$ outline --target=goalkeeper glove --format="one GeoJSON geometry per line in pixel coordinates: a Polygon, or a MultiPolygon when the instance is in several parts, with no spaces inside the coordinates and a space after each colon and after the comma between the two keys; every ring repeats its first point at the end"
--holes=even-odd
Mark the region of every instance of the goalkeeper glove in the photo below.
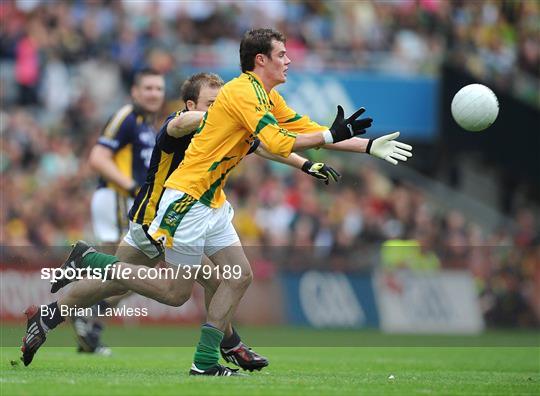
{"type": "Polygon", "coordinates": [[[376,139],[370,139],[367,146],[366,152],[374,156],[385,160],[395,165],[398,165],[398,160],[406,162],[408,157],[412,157],[412,146],[395,140],[400,134],[400,132],[394,132],[394,133],[382,136],[376,139]]]}
{"type": "Polygon", "coordinates": [[[306,173],[316,178],[324,181],[327,186],[330,180],[337,182],[342,177],[339,173],[331,167],[326,165],[323,163],[314,163],[310,160],[306,160],[301,169],[306,173]]]}
{"type": "Polygon", "coordinates": [[[341,105],[337,105],[337,115],[329,131],[331,134],[332,141],[330,142],[325,136],[325,143],[336,143],[364,133],[366,132],[366,128],[370,127],[373,120],[370,118],[365,118],[358,120],[356,119],[365,112],[365,108],[361,108],[348,118],[344,119],[344,111],[341,105]]]}

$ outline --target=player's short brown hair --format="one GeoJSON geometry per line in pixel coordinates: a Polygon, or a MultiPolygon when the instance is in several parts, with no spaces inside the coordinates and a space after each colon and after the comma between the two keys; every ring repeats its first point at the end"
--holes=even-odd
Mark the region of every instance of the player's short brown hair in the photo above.
{"type": "Polygon", "coordinates": [[[200,91],[203,86],[208,86],[212,88],[219,88],[224,85],[224,81],[217,74],[211,73],[203,72],[201,73],[197,73],[191,76],[182,84],[181,91],[181,97],[184,103],[190,100],[197,103],[199,97],[200,91]]]}
{"type": "Polygon", "coordinates": [[[255,64],[255,56],[258,54],[264,54],[269,57],[271,57],[272,45],[272,40],[274,40],[285,43],[286,41],[285,36],[281,33],[272,29],[253,29],[246,32],[243,37],[240,44],[240,59],[242,72],[254,70],[255,64]]]}
{"type": "Polygon", "coordinates": [[[139,85],[144,77],[149,76],[163,76],[163,74],[156,70],[152,68],[143,68],[135,73],[133,80],[133,86],[139,85]]]}

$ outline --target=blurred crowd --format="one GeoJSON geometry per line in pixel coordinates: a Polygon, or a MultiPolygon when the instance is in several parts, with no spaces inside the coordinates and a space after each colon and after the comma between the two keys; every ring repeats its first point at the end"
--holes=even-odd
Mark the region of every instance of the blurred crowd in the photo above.
{"type": "MultiPolygon", "coordinates": [[[[481,79],[497,84],[539,105],[540,49],[540,4],[534,0],[490,0],[476,1],[454,0],[338,1],[323,0],[221,1],[135,1],[87,0],[71,1],[5,0],[0,3],[0,58],[4,68],[2,95],[21,104],[34,104],[40,101],[50,111],[61,112],[68,108],[71,98],[87,94],[94,99],[127,90],[133,72],[147,63],[166,74],[171,87],[184,78],[182,71],[185,67],[238,67],[237,51],[239,39],[245,30],[251,27],[273,26],[286,34],[288,51],[296,69],[308,68],[312,70],[336,69],[388,71],[394,73],[437,73],[440,63],[446,58],[466,67],[481,79]],[[63,84],[69,78],[71,84],[63,84]]],[[[101,109],[107,109],[107,102],[98,104],[101,109]]]]}
{"type": "MultiPolygon", "coordinates": [[[[249,27],[274,25],[288,36],[287,46],[296,68],[381,70],[396,73],[435,73],[446,55],[467,65],[471,70],[513,88],[516,76],[540,77],[539,6],[537,1],[444,1],[430,0],[382,2],[322,1],[215,2],[69,1],[0,1],[0,103],[0,180],[2,187],[0,215],[0,241],[3,253],[15,245],[20,253],[44,256],[47,247],[61,246],[80,238],[93,239],[89,223],[89,200],[97,180],[86,164],[87,155],[111,109],[128,101],[128,88],[134,71],[148,64],[166,74],[169,99],[175,97],[186,67],[238,66],[238,38],[249,27]]],[[[270,276],[278,268],[297,270],[308,268],[365,271],[382,262],[383,266],[421,270],[444,268],[470,269],[477,279],[487,320],[495,324],[531,324],[533,309],[540,318],[540,225],[526,208],[514,214],[513,222],[490,234],[455,211],[445,212],[420,189],[390,179],[371,165],[351,170],[341,156],[326,157],[344,173],[340,185],[325,187],[306,175],[251,156],[232,176],[228,189],[229,198],[236,210],[235,221],[258,277],[270,276]],[[415,260],[383,259],[397,246],[407,246],[415,260]],[[426,267],[413,268],[419,257],[426,267]]],[[[524,84],[526,97],[530,89],[539,85],[524,84]]]]}
{"type": "Polygon", "coordinates": [[[228,198],[235,208],[235,226],[241,235],[257,276],[269,275],[277,267],[291,271],[297,271],[315,268],[339,271],[370,271],[378,267],[384,270],[398,269],[426,273],[443,269],[456,269],[469,270],[474,276],[482,296],[481,303],[489,324],[506,325],[514,324],[533,325],[536,317],[540,320],[540,225],[533,211],[527,208],[520,209],[511,220],[494,231],[486,231],[456,210],[448,210],[414,185],[390,178],[377,169],[377,164],[368,162],[360,166],[349,157],[330,156],[326,158],[331,165],[337,164],[343,175],[341,182],[333,186],[326,186],[300,172],[251,156],[232,177],[228,189],[228,198]]]}

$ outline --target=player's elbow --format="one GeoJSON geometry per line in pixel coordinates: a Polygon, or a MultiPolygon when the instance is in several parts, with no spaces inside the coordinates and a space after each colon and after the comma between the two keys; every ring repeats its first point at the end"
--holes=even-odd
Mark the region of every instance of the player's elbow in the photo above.
{"type": "Polygon", "coordinates": [[[88,162],[92,170],[96,172],[101,173],[101,169],[103,168],[104,163],[109,162],[107,161],[112,161],[112,154],[111,150],[99,145],[95,145],[92,149],[90,153],[88,162]]]}
{"type": "Polygon", "coordinates": [[[167,127],[166,131],[168,135],[172,137],[177,138],[184,136],[190,132],[187,129],[182,126],[175,123],[174,125],[171,121],[167,127]]]}
{"type": "Polygon", "coordinates": [[[286,158],[291,153],[284,153],[284,152],[281,147],[277,146],[268,146],[268,145],[263,148],[268,152],[266,153],[268,153],[272,155],[281,157],[286,158]]]}

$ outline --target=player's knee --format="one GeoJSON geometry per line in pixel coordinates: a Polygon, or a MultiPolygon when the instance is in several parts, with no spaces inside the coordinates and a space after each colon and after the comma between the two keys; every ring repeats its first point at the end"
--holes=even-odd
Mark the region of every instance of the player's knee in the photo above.
{"type": "Polygon", "coordinates": [[[168,305],[176,307],[180,307],[181,306],[188,301],[191,295],[191,289],[189,292],[184,290],[178,290],[178,288],[171,287],[168,291],[164,302],[168,305]]]}
{"type": "Polygon", "coordinates": [[[179,307],[186,303],[189,300],[190,296],[189,294],[181,293],[175,293],[177,294],[170,295],[168,298],[167,306],[168,305],[175,307],[179,307]]]}
{"type": "Polygon", "coordinates": [[[128,289],[118,282],[113,280],[112,281],[108,281],[106,284],[108,289],[108,292],[113,296],[117,296],[122,295],[128,293],[129,289],[128,289]]]}
{"type": "Polygon", "coordinates": [[[217,278],[210,278],[203,281],[202,285],[204,288],[214,292],[217,290],[221,282],[221,279],[217,278]]]}
{"type": "Polygon", "coordinates": [[[248,269],[241,271],[240,275],[235,277],[231,278],[231,282],[235,288],[240,289],[247,289],[251,283],[253,279],[253,274],[251,268],[248,267],[248,269]]]}

